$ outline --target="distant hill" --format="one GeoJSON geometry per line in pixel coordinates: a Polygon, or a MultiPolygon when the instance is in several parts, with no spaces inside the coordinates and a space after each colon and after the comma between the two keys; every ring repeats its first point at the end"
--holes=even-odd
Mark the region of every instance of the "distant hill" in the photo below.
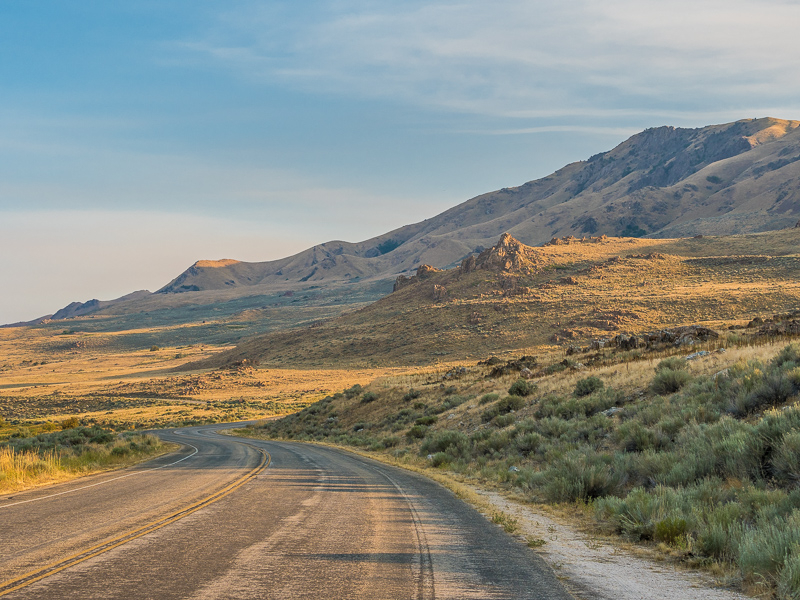
{"type": "Polygon", "coordinates": [[[509,351],[536,353],[546,345],[585,345],[594,339],[610,338],[620,333],[638,334],[670,327],[697,325],[722,330],[746,324],[750,319],[800,310],[800,227],[771,232],[745,235],[675,239],[649,239],[597,237],[556,239],[542,247],[528,247],[506,233],[494,246],[464,260],[460,266],[444,271],[422,266],[416,276],[399,278],[392,294],[359,310],[315,326],[253,337],[203,363],[185,365],[185,369],[231,366],[245,360],[271,366],[311,367],[320,365],[347,367],[426,364],[440,360],[471,360],[509,351]]]}
{"type": "Polygon", "coordinates": [[[695,129],[660,127],[643,131],[609,151],[569,165],[544,178],[476,197],[431,218],[359,243],[332,240],[289,257],[267,262],[199,261],[154,294],[112,304],[74,304],[51,316],[131,314],[200,305],[232,315],[243,297],[264,298],[246,308],[270,304],[276,294],[331,290],[342,299],[341,310],[345,310],[351,292],[358,302],[372,301],[386,294],[397,275],[413,273],[423,263],[439,268],[451,267],[490,246],[506,231],[527,246],[538,246],[555,237],[596,235],[657,238],[752,233],[793,227],[800,217],[800,122],[761,117],[695,129]]]}

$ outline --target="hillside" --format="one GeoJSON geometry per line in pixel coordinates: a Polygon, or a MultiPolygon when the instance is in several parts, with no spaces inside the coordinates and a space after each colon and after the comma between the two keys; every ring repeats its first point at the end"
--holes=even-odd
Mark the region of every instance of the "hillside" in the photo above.
{"type": "MultiPolygon", "coordinates": [[[[160,313],[162,321],[197,322],[211,318],[236,318],[242,311],[281,306],[283,295],[293,296],[293,308],[307,305],[303,298],[325,293],[336,297],[339,314],[352,303],[372,302],[386,294],[397,275],[413,273],[423,263],[439,268],[452,267],[494,243],[506,231],[528,246],[538,246],[555,237],[597,235],[657,238],[741,234],[793,227],[800,217],[800,122],[763,118],[693,129],[662,127],[642,131],[611,150],[566,166],[545,178],[478,196],[436,216],[359,243],[331,241],[279,260],[250,263],[228,259],[216,261],[200,260],[154,294],[139,295],[127,301],[74,303],[51,318],[93,315],[100,317],[127,315],[125,327],[140,314],[160,313]]],[[[119,319],[106,320],[109,328],[120,328],[119,319]]],[[[279,319],[292,324],[291,314],[279,319]]],[[[255,320],[248,331],[259,330],[255,320]]]]}
{"type": "Polygon", "coordinates": [[[699,325],[718,329],[746,323],[756,317],[800,308],[800,227],[775,232],[736,236],[677,239],[650,239],[594,237],[557,239],[543,247],[529,247],[505,234],[498,243],[455,268],[443,271],[424,266],[415,277],[399,277],[392,294],[358,311],[312,327],[255,337],[205,363],[189,365],[185,368],[223,366],[246,360],[274,366],[429,364],[447,356],[446,360],[473,359],[512,350],[521,351],[556,345],[587,344],[592,340],[610,338],[620,333],[640,333],[684,325],[699,325]]]}
{"type": "Polygon", "coordinates": [[[288,258],[270,262],[204,266],[196,264],[158,292],[162,293],[269,284],[342,282],[393,276],[412,271],[422,263],[441,268],[457,264],[466,256],[492,244],[505,231],[532,247],[544,243],[555,237],[593,235],[641,237],[686,237],[696,235],[724,235],[781,229],[794,225],[800,217],[800,122],[765,118],[694,129],[659,127],[635,135],[612,150],[569,165],[543,179],[478,196],[435,217],[357,244],[338,241],[322,244],[288,258]]]}

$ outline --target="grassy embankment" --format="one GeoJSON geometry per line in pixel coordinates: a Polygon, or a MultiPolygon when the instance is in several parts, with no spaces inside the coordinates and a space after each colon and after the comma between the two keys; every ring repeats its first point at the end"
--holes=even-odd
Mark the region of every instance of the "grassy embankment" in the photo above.
{"type": "Polygon", "coordinates": [[[595,520],[598,527],[655,546],[689,564],[731,574],[750,592],[787,599],[800,599],[800,458],[800,344],[733,348],[688,362],[679,357],[647,359],[588,369],[560,363],[534,367],[534,379],[518,379],[518,372],[489,378],[491,366],[377,380],[365,389],[357,386],[323,400],[290,417],[256,426],[248,434],[275,438],[323,441],[386,453],[409,465],[434,467],[469,479],[510,488],[533,502],[575,507],[595,520]]]}
{"type": "Polygon", "coordinates": [[[0,444],[0,494],[17,491],[50,483],[62,481],[105,470],[127,466],[164,453],[173,448],[173,444],[165,444],[153,435],[128,432],[116,434],[102,428],[77,426],[77,419],[68,420],[62,423],[67,427],[63,431],[47,432],[28,437],[12,437],[0,444]]]}

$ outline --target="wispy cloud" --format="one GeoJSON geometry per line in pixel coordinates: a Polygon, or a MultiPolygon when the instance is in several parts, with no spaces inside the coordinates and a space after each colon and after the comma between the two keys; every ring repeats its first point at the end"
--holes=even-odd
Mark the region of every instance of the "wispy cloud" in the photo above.
{"type": "Polygon", "coordinates": [[[681,115],[686,118],[720,109],[786,105],[796,108],[800,81],[791,75],[800,67],[800,47],[796,42],[796,25],[800,20],[800,3],[775,0],[711,0],[707,2],[638,0],[579,0],[571,3],[516,0],[489,3],[477,1],[419,3],[324,2],[311,21],[283,21],[277,28],[273,12],[258,5],[221,18],[205,38],[182,42],[183,54],[235,70],[244,77],[287,83],[305,90],[399,100],[429,107],[503,117],[516,117],[544,111],[565,117],[580,114],[615,116],[622,109],[681,115]]]}

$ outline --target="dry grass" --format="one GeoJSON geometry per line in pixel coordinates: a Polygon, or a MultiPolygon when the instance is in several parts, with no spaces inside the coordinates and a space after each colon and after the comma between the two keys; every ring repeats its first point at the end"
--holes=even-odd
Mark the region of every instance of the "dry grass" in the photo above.
{"type": "Polygon", "coordinates": [[[178,445],[162,442],[153,435],[136,435],[104,444],[89,444],[77,451],[65,448],[39,451],[33,450],[19,450],[9,446],[0,446],[0,494],[19,491],[65,481],[108,470],[123,468],[155,457],[176,449],[178,445]]]}
{"type": "Polygon", "coordinates": [[[788,230],[755,235],[679,240],[609,239],[595,243],[573,243],[532,249],[538,256],[534,273],[504,273],[481,270],[463,274],[456,268],[409,285],[368,307],[317,327],[253,338],[206,364],[219,365],[246,358],[259,360],[270,366],[369,366],[426,365],[457,360],[474,360],[492,354],[550,352],[569,344],[613,336],[620,332],[638,333],[687,324],[699,324],[718,329],[745,325],[750,319],[800,307],[800,254],[800,230],[788,230]],[[447,290],[443,300],[435,300],[434,284],[447,290]]]}
{"type": "Polygon", "coordinates": [[[0,441],[23,427],[32,434],[59,428],[63,420],[76,415],[83,424],[96,424],[119,430],[147,427],[174,426],[197,423],[246,420],[293,412],[337,390],[399,372],[403,369],[266,369],[242,368],[212,372],[175,373],[173,369],[187,361],[210,357],[226,348],[200,345],[122,351],[106,340],[127,333],[70,333],[44,328],[0,328],[0,441]]]}

